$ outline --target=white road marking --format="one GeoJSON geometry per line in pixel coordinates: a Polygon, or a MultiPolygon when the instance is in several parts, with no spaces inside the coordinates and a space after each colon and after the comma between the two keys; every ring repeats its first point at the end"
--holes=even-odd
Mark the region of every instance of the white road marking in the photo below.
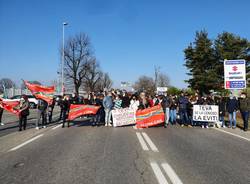
{"type": "Polygon", "coordinates": [[[164,163],[160,165],[163,167],[161,168],[163,168],[170,179],[172,183],[177,184],[183,184],[179,177],[178,176],[172,168],[168,163],[164,163]]]}
{"type": "Polygon", "coordinates": [[[156,162],[151,162],[150,164],[157,179],[159,184],[168,184],[168,183],[160,168],[156,162]]]}
{"type": "Polygon", "coordinates": [[[155,145],[149,137],[144,131],[142,134],[144,138],[149,145],[152,150],[152,151],[156,152],[160,152],[159,151],[155,145]]]}
{"type": "Polygon", "coordinates": [[[136,133],[137,137],[143,149],[143,150],[148,151],[149,151],[149,149],[147,145],[146,144],[146,143],[143,138],[141,134],[137,132],[136,133]]]}
{"type": "Polygon", "coordinates": [[[12,151],[14,151],[22,147],[35,140],[43,136],[45,134],[41,134],[37,136],[36,136],[29,140],[13,148],[9,150],[9,152],[12,151]]]}
{"type": "Polygon", "coordinates": [[[52,130],[54,130],[62,126],[61,124],[58,125],[52,128],[52,130]]]}
{"type": "Polygon", "coordinates": [[[248,141],[250,141],[250,139],[247,138],[233,133],[226,131],[216,128],[212,128],[215,130],[228,134],[242,139],[248,141]]]}

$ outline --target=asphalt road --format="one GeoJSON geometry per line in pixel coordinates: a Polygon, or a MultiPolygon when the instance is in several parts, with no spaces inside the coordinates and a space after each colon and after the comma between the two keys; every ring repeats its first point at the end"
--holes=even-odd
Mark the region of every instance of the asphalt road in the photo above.
{"type": "Polygon", "coordinates": [[[135,129],[132,127],[114,128],[108,127],[91,127],[89,122],[77,122],[69,128],[61,128],[61,125],[54,125],[48,128],[37,131],[33,128],[23,132],[16,132],[0,137],[0,179],[1,183],[29,183],[46,184],[44,183],[73,184],[150,184],[164,183],[213,184],[245,184],[250,183],[250,133],[238,130],[220,129],[182,128],[178,126],[170,127],[166,129],[159,127],[144,129],[135,129]]]}

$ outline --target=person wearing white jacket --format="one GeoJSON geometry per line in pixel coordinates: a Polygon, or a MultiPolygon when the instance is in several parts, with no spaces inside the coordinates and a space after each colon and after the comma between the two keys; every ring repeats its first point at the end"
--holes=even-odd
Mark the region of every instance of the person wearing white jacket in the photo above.
{"type": "Polygon", "coordinates": [[[130,107],[129,108],[133,109],[136,113],[137,109],[138,111],[139,101],[135,95],[134,95],[130,101],[130,107]]]}

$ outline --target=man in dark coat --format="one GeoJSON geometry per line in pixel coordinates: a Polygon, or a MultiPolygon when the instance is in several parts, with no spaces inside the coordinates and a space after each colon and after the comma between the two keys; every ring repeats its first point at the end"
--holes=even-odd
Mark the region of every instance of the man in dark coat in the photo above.
{"type": "Polygon", "coordinates": [[[244,131],[247,131],[248,129],[248,122],[250,110],[250,98],[247,97],[246,93],[242,93],[241,98],[239,100],[239,107],[242,117],[244,124],[244,131]]]}
{"type": "Polygon", "coordinates": [[[239,107],[238,100],[236,99],[237,98],[231,95],[229,100],[228,101],[226,106],[227,108],[227,110],[229,114],[229,119],[230,123],[229,128],[231,128],[231,127],[234,129],[236,128],[236,113],[239,107]],[[233,127],[232,126],[232,122],[233,123],[233,127]]]}

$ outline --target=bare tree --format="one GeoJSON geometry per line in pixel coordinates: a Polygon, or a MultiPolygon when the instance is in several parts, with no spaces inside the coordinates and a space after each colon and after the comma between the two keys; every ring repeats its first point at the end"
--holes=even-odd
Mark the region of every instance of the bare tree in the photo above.
{"type": "Polygon", "coordinates": [[[153,78],[151,77],[146,76],[142,76],[140,77],[139,77],[138,81],[136,81],[133,87],[136,91],[145,91],[149,94],[154,94],[156,88],[155,87],[155,82],[153,78]]]}
{"type": "Polygon", "coordinates": [[[157,82],[157,86],[160,87],[166,87],[170,85],[170,81],[169,77],[165,74],[161,73],[159,73],[157,82]]]}
{"type": "Polygon", "coordinates": [[[0,92],[3,93],[5,88],[6,89],[12,88],[16,86],[15,84],[11,79],[7,78],[2,78],[0,81],[0,92]]]}
{"type": "Polygon", "coordinates": [[[85,77],[86,76],[89,69],[89,61],[91,57],[91,46],[89,37],[85,34],[81,33],[72,38],[69,38],[65,45],[64,53],[65,57],[65,69],[64,67],[66,83],[73,84],[74,89],[77,94],[79,94],[79,89],[82,84],[85,77]]]}
{"type": "Polygon", "coordinates": [[[85,89],[87,89],[89,91],[95,91],[96,87],[96,86],[98,82],[101,78],[102,76],[102,72],[100,68],[99,64],[96,60],[95,58],[91,58],[89,62],[88,60],[88,69],[85,76],[84,77],[84,85],[85,89]]]}
{"type": "Polygon", "coordinates": [[[97,91],[103,91],[105,89],[110,89],[112,87],[113,83],[108,73],[103,73],[102,71],[100,79],[97,83],[96,88],[97,91]]]}

